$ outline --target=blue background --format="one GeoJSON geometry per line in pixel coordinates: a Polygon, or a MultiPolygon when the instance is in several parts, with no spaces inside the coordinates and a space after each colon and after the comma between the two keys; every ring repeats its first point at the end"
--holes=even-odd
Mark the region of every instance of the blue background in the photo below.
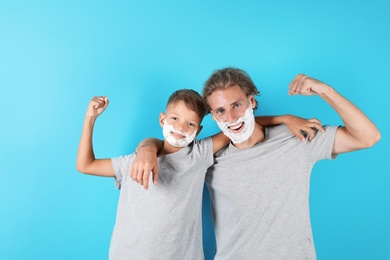
{"type": "MultiPolygon", "coordinates": [[[[291,97],[287,95],[287,85],[297,73],[305,73],[328,83],[361,108],[379,127],[383,138],[373,148],[339,156],[336,161],[320,161],[313,170],[310,201],[313,230],[318,259],[390,259],[390,231],[389,146],[390,6],[388,1],[371,0],[367,1],[158,1],[34,1],[2,0],[0,4],[0,86],[1,90],[0,167],[0,259],[106,259],[115,218],[118,194],[112,179],[84,175],[75,171],[75,159],[86,107],[92,96],[107,95],[112,103],[98,120],[94,136],[96,157],[114,157],[132,152],[140,140],[151,136],[162,137],[157,115],[164,110],[168,95],[178,88],[191,88],[200,91],[204,82],[214,69],[230,66],[242,68],[250,74],[260,90],[258,115],[293,113],[308,118],[315,117],[328,124],[342,124],[338,116],[320,97],[291,97]]],[[[206,259],[212,259],[214,247],[206,195],[204,210],[204,230],[206,259]]],[[[200,138],[215,133],[218,129],[208,115],[200,138]]]]}

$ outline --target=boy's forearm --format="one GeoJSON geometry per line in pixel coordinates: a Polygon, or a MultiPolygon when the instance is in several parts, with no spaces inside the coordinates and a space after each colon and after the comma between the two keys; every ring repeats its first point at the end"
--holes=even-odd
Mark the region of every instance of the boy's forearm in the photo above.
{"type": "Polygon", "coordinates": [[[95,156],[93,151],[92,138],[93,130],[96,119],[96,117],[85,117],[79,146],[78,151],[76,166],[76,169],[81,172],[85,173],[89,173],[88,170],[88,165],[90,164],[95,160],[95,156]]]}
{"type": "Polygon", "coordinates": [[[289,115],[284,115],[280,116],[258,116],[255,118],[256,122],[262,126],[271,126],[278,125],[284,123],[288,120],[289,115]]]}

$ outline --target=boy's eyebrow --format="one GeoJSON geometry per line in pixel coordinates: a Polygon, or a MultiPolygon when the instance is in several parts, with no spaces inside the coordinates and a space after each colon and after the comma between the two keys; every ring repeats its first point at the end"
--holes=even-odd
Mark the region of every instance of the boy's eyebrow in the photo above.
{"type": "MultiPolygon", "coordinates": [[[[188,121],[194,122],[199,125],[200,123],[198,118],[194,119],[195,118],[190,118],[188,121]]],[[[179,117],[179,115],[173,112],[172,112],[168,115],[170,116],[179,117]]],[[[193,112],[197,113],[194,111],[193,111],[193,112]]]]}

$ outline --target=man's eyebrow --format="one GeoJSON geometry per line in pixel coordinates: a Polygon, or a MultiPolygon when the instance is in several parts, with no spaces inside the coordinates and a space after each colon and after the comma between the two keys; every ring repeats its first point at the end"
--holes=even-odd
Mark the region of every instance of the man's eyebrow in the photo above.
{"type": "Polygon", "coordinates": [[[222,107],[217,107],[219,108],[212,109],[211,112],[214,112],[220,110],[224,110],[224,108],[222,107]]]}
{"type": "Polygon", "coordinates": [[[242,102],[241,100],[237,100],[237,101],[231,103],[230,106],[233,106],[239,103],[243,103],[242,102]]]}

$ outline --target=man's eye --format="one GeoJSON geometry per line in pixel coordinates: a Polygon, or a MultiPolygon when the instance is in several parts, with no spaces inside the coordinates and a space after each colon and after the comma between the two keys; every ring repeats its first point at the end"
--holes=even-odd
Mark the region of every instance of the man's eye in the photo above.
{"type": "Polygon", "coordinates": [[[239,105],[241,104],[237,103],[235,105],[234,103],[234,108],[237,108],[241,106],[239,105]]]}
{"type": "Polygon", "coordinates": [[[189,123],[189,124],[191,127],[195,127],[197,126],[193,123],[189,123]]]}
{"type": "Polygon", "coordinates": [[[224,112],[224,110],[220,109],[222,110],[217,110],[217,114],[223,114],[224,112]]]}

